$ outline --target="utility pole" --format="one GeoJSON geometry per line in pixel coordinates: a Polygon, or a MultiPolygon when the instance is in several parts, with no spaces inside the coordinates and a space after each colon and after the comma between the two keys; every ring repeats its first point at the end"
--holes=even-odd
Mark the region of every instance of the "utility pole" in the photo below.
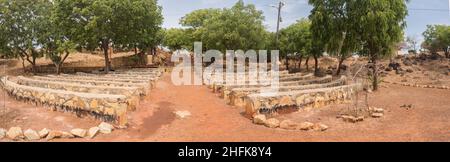
{"type": "MultiPolygon", "coordinates": [[[[282,22],[281,15],[281,11],[282,7],[286,4],[284,2],[280,1],[279,2],[278,6],[273,6],[271,7],[277,8],[278,12],[277,22],[276,35],[275,45],[278,50],[279,48],[279,34],[280,22],[282,22]]],[[[289,68],[288,59],[287,53],[285,57],[286,65],[286,70],[290,69],[289,68]]]]}
{"type": "Polygon", "coordinates": [[[277,23],[276,34],[276,46],[278,49],[279,33],[279,29],[281,20],[282,22],[281,17],[281,10],[284,5],[285,5],[284,2],[280,1],[278,5],[279,6],[272,6],[275,7],[279,10],[278,11],[277,23]]]}

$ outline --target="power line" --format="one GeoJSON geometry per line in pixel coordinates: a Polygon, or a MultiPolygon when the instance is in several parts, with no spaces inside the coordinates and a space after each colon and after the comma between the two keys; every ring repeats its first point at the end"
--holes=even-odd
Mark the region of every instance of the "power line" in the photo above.
{"type": "Polygon", "coordinates": [[[449,12],[450,10],[446,9],[433,9],[419,8],[411,8],[407,10],[418,11],[429,11],[444,12],[449,12]]]}

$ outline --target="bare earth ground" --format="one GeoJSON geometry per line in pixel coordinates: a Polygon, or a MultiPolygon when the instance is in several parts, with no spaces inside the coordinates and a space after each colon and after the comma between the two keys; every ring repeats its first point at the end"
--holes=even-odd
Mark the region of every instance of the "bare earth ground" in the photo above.
{"type": "MultiPolygon", "coordinates": [[[[450,141],[450,90],[427,89],[385,84],[378,92],[370,94],[370,106],[383,107],[386,111],[384,118],[376,119],[368,118],[363,122],[355,124],[344,122],[336,117],[342,110],[346,109],[346,105],[337,105],[325,107],[315,111],[300,111],[285,117],[299,121],[321,122],[329,126],[328,130],[324,132],[305,131],[293,131],[278,129],[272,129],[253,124],[252,121],[242,116],[244,110],[226,105],[224,100],[214,94],[204,86],[174,86],[171,82],[169,74],[165,74],[158,83],[156,87],[140,106],[137,111],[130,114],[130,128],[123,130],[116,130],[111,134],[106,135],[102,134],[94,139],[60,139],[54,141],[450,141]],[[187,110],[193,115],[185,119],[177,119],[173,113],[177,110],[187,110]],[[414,108],[408,109],[399,107],[406,104],[412,104],[414,108]]],[[[30,104],[19,102],[7,97],[4,102],[1,95],[0,106],[0,111],[5,101],[8,112],[1,120],[0,127],[7,128],[18,125],[24,129],[32,128],[38,130],[45,128],[68,131],[73,128],[82,128],[86,129],[97,125],[101,122],[91,119],[80,119],[71,114],[59,112],[53,112],[47,109],[30,104]]]]}

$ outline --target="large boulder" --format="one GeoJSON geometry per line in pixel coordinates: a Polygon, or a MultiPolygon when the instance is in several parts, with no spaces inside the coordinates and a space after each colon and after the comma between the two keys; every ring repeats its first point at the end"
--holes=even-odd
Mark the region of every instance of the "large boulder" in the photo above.
{"type": "Polygon", "coordinates": [[[293,130],[297,129],[298,125],[298,124],[290,120],[285,120],[280,123],[280,128],[289,130],[293,130]]]}
{"type": "Polygon", "coordinates": [[[52,140],[56,138],[61,138],[63,135],[64,134],[60,131],[50,131],[47,136],[46,139],[47,141],[52,140]]]}
{"type": "Polygon", "coordinates": [[[305,130],[306,131],[312,129],[314,126],[314,124],[309,122],[303,122],[302,124],[301,122],[297,129],[301,130],[305,130]]]}
{"type": "Polygon", "coordinates": [[[19,127],[11,127],[7,133],[7,137],[11,139],[12,140],[17,140],[22,139],[24,138],[22,129],[19,127]]]}
{"type": "Polygon", "coordinates": [[[102,122],[98,127],[100,132],[104,134],[108,134],[111,133],[114,128],[112,125],[104,122],[102,122]]]}
{"type": "Polygon", "coordinates": [[[100,130],[100,128],[98,127],[93,127],[89,129],[87,133],[87,136],[92,139],[93,138],[97,135],[100,130]]]}
{"type": "Polygon", "coordinates": [[[47,137],[47,136],[50,132],[50,130],[46,128],[45,128],[40,131],[38,133],[40,137],[40,138],[44,138],[47,137]]]}
{"type": "Polygon", "coordinates": [[[266,119],[265,126],[266,126],[270,128],[276,128],[280,126],[280,121],[278,119],[272,118],[267,120],[266,119]]]}
{"type": "Polygon", "coordinates": [[[7,131],[5,129],[1,128],[0,129],[0,139],[4,138],[6,135],[7,131]]]}
{"type": "Polygon", "coordinates": [[[39,140],[41,138],[37,132],[31,129],[27,129],[24,133],[24,135],[26,138],[26,139],[31,141],[32,140],[39,140]]]}
{"type": "Polygon", "coordinates": [[[253,123],[256,124],[262,125],[265,124],[266,120],[267,120],[265,115],[259,114],[260,115],[255,115],[253,118],[253,123]]]}
{"type": "Polygon", "coordinates": [[[76,128],[78,129],[73,129],[69,132],[72,133],[74,136],[83,138],[86,137],[87,133],[88,132],[84,129],[80,129],[76,128]]]}

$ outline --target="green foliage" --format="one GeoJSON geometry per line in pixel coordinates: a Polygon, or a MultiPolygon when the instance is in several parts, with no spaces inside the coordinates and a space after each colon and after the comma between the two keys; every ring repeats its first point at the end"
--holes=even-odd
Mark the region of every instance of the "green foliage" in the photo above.
{"type": "Polygon", "coordinates": [[[450,26],[444,25],[428,25],[426,30],[423,34],[425,38],[425,40],[423,44],[424,48],[428,49],[433,52],[438,52],[436,51],[442,50],[447,53],[446,54],[448,58],[449,57],[448,50],[449,52],[450,44],[450,26]]]}
{"type": "Polygon", "coordinates": [[[255,49],[261,49],[266,47],[267,38],[268,34],[263,25],[264,18],[262,12],[256,9],[254,5],[245,5],[242,0],[239,0],[232,8],[218,9],[204,9],[195,11],[183,17],[180,23],[184,26],[192,29],[191,44],[195,41],[202,41],[205,49],[213,49],[222,50],[231,49],[235,50],[240,49],[244,50],[255,49]]]}
{"type": "Polygon", "coordinates": [[[19,57],[27,61],[34,66],[37,58],[42,56],[42,52],[38,52],[37,48],[39,45],[38,39],[40,32],[40,23],[43,19],[42,15],[47,11],[47,7],[50,2],[47,0],[22,0],[18,1],[8,0],[0,0],[0,33],[2,38],[0,40],[0,52],[4,54],[8,57],[19,57]]]}
{"type": "Polygon", "coordinates": [[[286,56],[286,54],[294,54],[297,56],[302,56],[306,57],[307,56],[311,53],[312,45],[312,40],[311,33],[310,29],[311,23],[308,19],[302,19],[293,24],[286,28],[281,30],[281,36],[279,42],[280,51],[282,55],[286,56]]]}
{"type": "Polygon", "coordinates": [[[174,29],[169,29],[165,31],[165,36],[163,44],[173,51],[181,49],[193,50],[192,37],[193,30],[191,29],[182,29],[172,28],[174,29]]]}

